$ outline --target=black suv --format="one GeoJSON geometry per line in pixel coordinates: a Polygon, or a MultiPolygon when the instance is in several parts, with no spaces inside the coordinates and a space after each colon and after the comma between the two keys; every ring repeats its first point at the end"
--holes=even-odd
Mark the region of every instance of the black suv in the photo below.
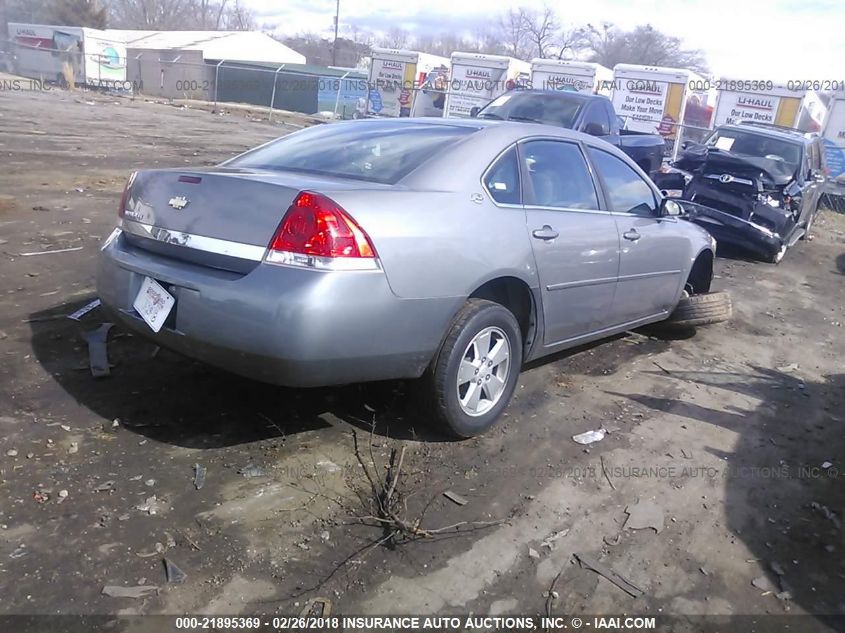
{"type": "Polygon", "coordinates": [[[747,249],[773,263],[780,262],[788,248],[808,234],[816,213],[824,182],[821,138],[795,130],[753,123],[717,127],[703,144],[686,143],[679,159],[673,163],[674,171],[655,179],[663,189],[681,189],[681,198],[697,203],[690,208],[690,219],[707,229],[718,241],[734,244],[747,249]]]}

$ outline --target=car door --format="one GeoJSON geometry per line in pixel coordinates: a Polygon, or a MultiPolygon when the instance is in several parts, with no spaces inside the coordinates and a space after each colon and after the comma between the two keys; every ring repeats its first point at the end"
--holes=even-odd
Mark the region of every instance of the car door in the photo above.
{"type": "Polygon", "coordinates": [[[655,188],[628,161],[601,149],[589,146],[588,155],[602,183],[608,205],[614,216],[620,237],[620,254],[618,282],[612,308],[614,325],[631,324],[669,311],[674,307],[682,284],[681,275],[689,257],[689,244],[682,231],[678,231],[677,218],[658,217],[659,201],[655,188]]]}
{"type": "Polygon", "coordinates": [[[809,166],[805,169],[806,175],[805,182],[802,193],[802,205],[800,223],[805,226],[809,226],[812,221],[822,193],[824,182],[824,175],[822,163],[820,141],[814,140],[806,146],[806,150],[809,160],[809,166]]]}
{"type": "Polygon", "coordinates": [[[521,142],[519,146],[527,226],[541,286],[544,323],[544,345],[552,346],[574,340],[607,327],[615,288],[618,268],[619,237],[613,215],[601,208],[596,186],[581,145],[574,141],[536,139],[521,142]]]}

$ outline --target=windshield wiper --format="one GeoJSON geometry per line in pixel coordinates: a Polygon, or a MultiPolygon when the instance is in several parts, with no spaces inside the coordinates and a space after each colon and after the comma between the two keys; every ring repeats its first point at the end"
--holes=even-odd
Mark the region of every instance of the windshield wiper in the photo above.
{"type": "Polygon", "coordinates": [[[539,124],[547,124],[543,121],[538,119],[522,116],[509,116],[506,120],[512,121],[527,122],[531,122],[539,124]]]}
{"type": "Polygon", "coordinates": [[[499,115],[493,113],[489,113],[483,112],[478,114],[476,118],[485,119],[504,120],[502,119],[504,118],[499,115]]]}

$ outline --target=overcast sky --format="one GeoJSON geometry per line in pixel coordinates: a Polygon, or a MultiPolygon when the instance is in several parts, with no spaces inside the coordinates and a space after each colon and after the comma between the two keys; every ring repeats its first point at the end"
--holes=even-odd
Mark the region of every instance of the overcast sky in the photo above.
{"type": "MultiPolygon", "coordinates": [[[[841,0],[685,0],[591,0],[587,2],[550,2],[568,26],[609,21],[625,28],[647,23],[662,31],[680,37],[688,47],[704,50],[713,73],[727,77],[749,79],[799,80],[810,79],[845,80],[845,1],[841,0]]],[[[385,31],[394,25],[416,33],[435,34],[446,31],[473,32],[479,25],[494,19],[508,8],[522,6],[542,8],[543,0],[464,2],[452,0],[341,0],[341,31],[353,24],[372,31],[385,31]]],[[[272,24],[282,33],[314,32],[331,33],[336,0],[244,0],[258,15],[260,24],[272,24]]]]}

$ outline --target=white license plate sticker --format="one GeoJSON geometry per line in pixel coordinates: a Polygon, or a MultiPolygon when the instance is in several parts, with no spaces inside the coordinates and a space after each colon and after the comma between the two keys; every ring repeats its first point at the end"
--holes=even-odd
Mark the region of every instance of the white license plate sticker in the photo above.
{"type": "Polygon", "coordinates": [[[157,282],[146,276],[133,304],[134,308],[154,332],[159,332],[175,303],[175,298],[157,282]]]}

